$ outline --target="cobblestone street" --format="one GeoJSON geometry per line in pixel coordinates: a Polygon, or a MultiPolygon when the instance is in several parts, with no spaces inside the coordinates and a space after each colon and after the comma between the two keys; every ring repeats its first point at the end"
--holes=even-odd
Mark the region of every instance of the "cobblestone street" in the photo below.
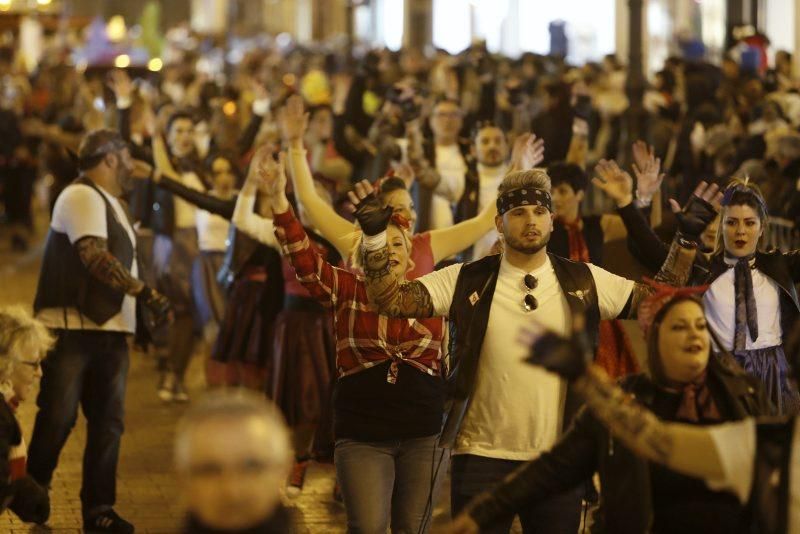
{"type": "MultiPolygon", "coordinates": [[[[134,523],[139,533],[173,533],[178,531],[182,516],[182,509],[177,497],[177,484],[171,465],[173,430],[185,407],[177,404],[164,405],[157,397],[155,361],[140,353],[132,353],[127,393],[126,426],[123,438],[119,470],[116,508],[121,515],[134,523]]],[[[11,512],[0,515],[0,533],[81,532],[80,483],[82,454],[85,441],[85,422],[81,415],[63,451],[55,474],[51,496],[52,510],[47,529],[21,523],[11,512]]],[[[311,464],[302,494],[290,503],[296,507],[300,533],[316,533],[335,534],[345,532],[345,517],[342,505],[333,500],[334,466],[311,464]]],[[[33,248],[25,255],[11,254],[5,241],[0,246],[0,305],[15,303],[28,305],[32,302],[39,268],[40,248],[33,248]]],[[[196,354],[189,372],[188,388],[191,395],[200,395],[204,387],[202,372],[202,356],[196,354]]],[[[23,433],[29,440],[36,411],[35,400],[30,400],[20,408],[23,433]]],[[[448,518],[447,503],[441,502],[436,508],[433,532],[439,531],[448,518]]]]}

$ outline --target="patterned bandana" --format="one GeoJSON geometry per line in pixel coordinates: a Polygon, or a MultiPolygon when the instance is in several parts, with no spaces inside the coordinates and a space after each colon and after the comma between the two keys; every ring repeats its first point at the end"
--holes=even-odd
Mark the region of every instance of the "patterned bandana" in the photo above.
{"type": "Polygon", "coordinates": [[[499,215],[502,215],[508,211],[517,207],[530,205],[539,206],[543,206],[552,212],[552,207],[551,196],[549,192],[543,189],[533,188],[521,188],[508,191],[500,195],[497,200],[497,210],[499,215]]]}
{"type": "Polygon", "coordinates": [[[647,336],[656,316],[661,309],[672,300],[677,297],[702,294],[709,286],[676,287],[660,283],[643,276],[643,281],[654,289],[653,293],[641,302],[638,312],[638,322],[646,337],[647,336]]]}
{"type": "Polygon", "coordinates": [[[738,183],[729,185],[725,190],[721,202],[721,206],[727,206],[731,204],[734,194],[744,194],[752,197],[761,207],[764,213],[768,213],[767,207],[763,198],[754,190],[748,187],[749,177],[743,185],[738,183]]]}
{"type": "Polygon", "coordinates": [[[399,213],[394,213],[391,217],[390,221],[397,226],[407,231],[410,231],[410,221],[405,217],[399,213]]]}

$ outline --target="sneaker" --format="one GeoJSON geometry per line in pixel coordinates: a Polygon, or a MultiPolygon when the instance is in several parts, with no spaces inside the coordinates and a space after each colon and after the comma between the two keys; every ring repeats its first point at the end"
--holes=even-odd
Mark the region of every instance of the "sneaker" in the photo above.
{"type": "Polygon", "coordinates": [[[175,387],[176,385],[175,376],[171,373],[164,373],[161,380],[158,391],[158,397],[164,402],[170,402],[173,400],[175,387]]]}
{"type": "Polygon", "coordinates": [[[189,396],[184,385],[182,381],[176,381],[172,393],[172,400],[176,402],[183,403],[189,402],[189,396]]]}
{"type": "Polygon", "coordinates": [[[288,496],[294,496],[299,495],[302,490],[309,461],[307,460],[303,460],[301,461],[296,461],[290,474],[288,483],[287,492],[288,496]]]}
{"type": "Polygon", "coordinates": [[[120,517],[113,509],[109,509],[91,517],[84,517],[84,531],[87,533],[103,533],[126,534],[132,534],[136,531],[133,525],[120,517]]]}

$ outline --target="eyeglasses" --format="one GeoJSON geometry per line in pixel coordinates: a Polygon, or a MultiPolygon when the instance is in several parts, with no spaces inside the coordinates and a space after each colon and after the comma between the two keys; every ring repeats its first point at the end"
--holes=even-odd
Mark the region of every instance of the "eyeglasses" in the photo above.
{"type": "Polygon", "coordinates": [[[537,309],[538,305],[538,301],[531,293],[538,285],[538,281],[532,274],[526,274],[523,280],[527,293],[523,300],[523,306],[526,312],[530,312],[537,309]]]}

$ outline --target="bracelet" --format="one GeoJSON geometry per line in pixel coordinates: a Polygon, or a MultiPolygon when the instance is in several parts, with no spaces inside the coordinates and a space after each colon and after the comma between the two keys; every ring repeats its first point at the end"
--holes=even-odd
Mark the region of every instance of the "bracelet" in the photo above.
{"type": "Polygon", "coordinates": [[[698,249],[698,242],[697,238],[688,237],[678,232],[676,236],[677,243],[683,248],[690,249],[698,249]]]}

